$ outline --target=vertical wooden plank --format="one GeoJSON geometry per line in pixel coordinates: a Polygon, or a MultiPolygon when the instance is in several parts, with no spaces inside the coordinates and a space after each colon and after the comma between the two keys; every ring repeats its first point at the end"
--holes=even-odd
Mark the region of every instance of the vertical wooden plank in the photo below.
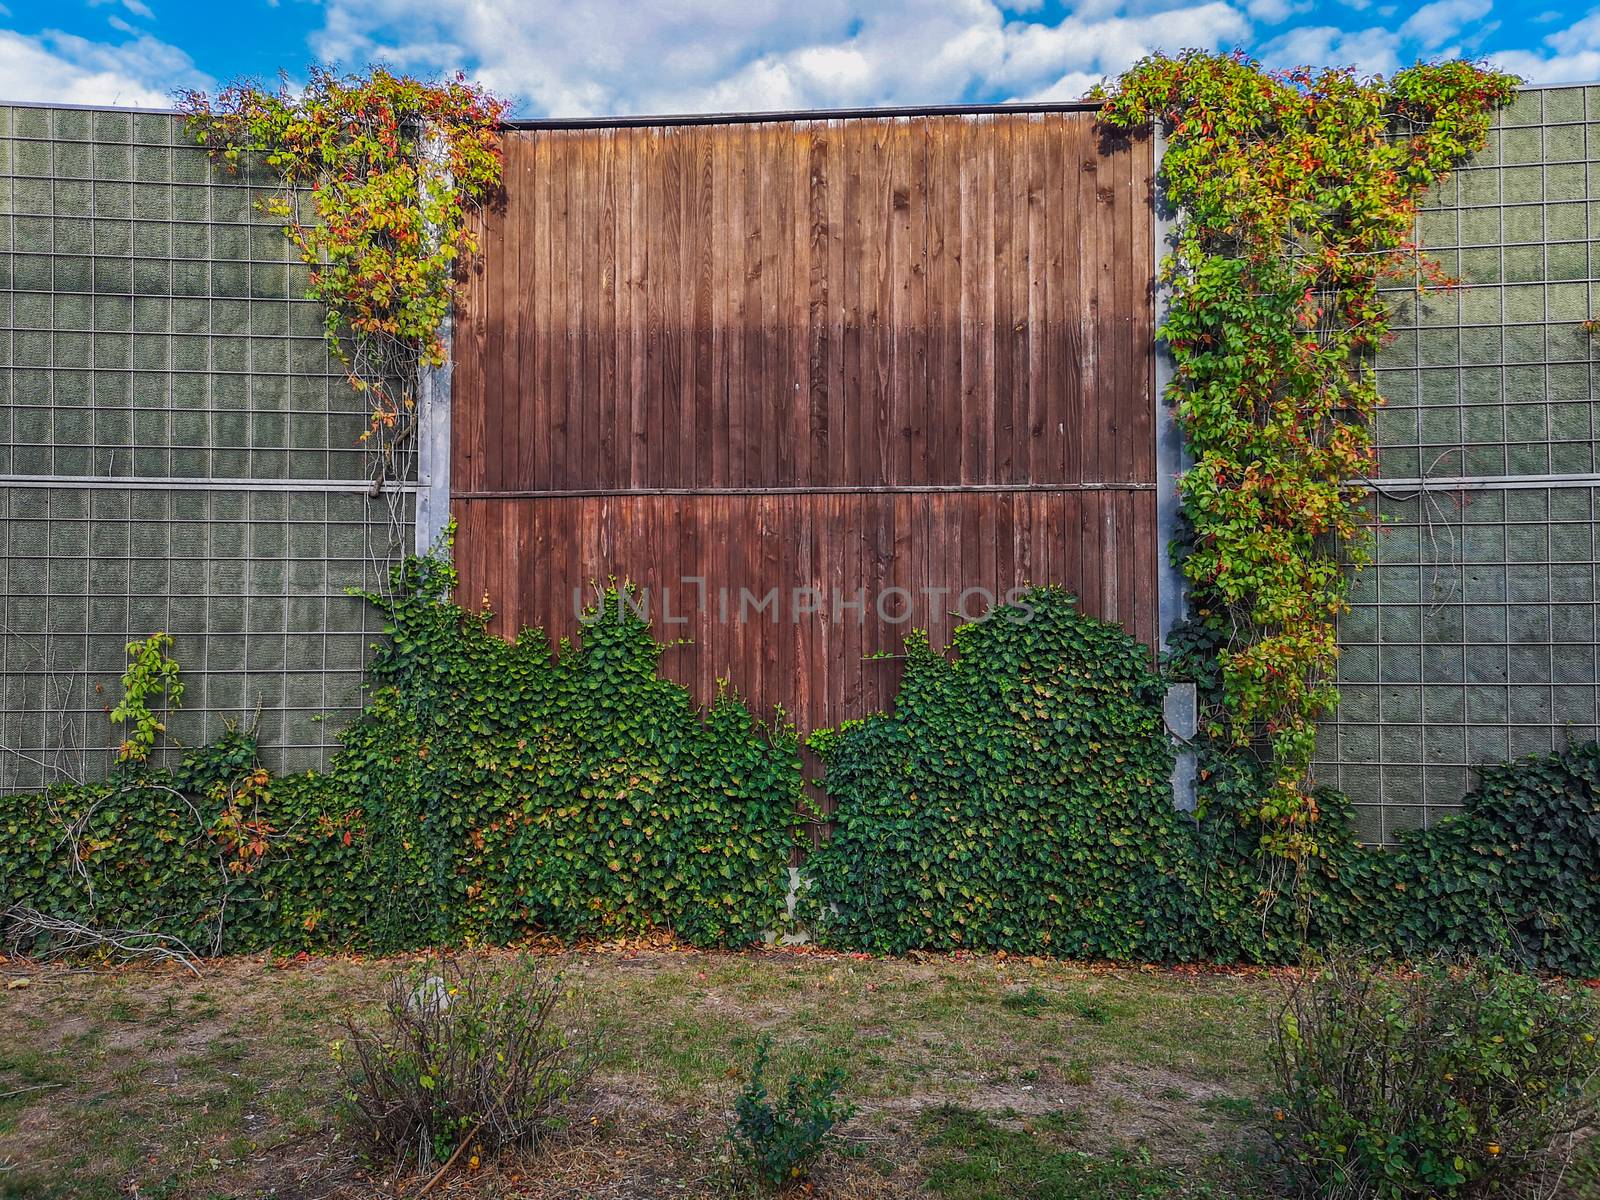
{"type": "Polygon", "coordinates": [[[601,404],[599,392],[598,342],[604,335],[603,308],[605,289],[604,229],[605,199],[601,169],[603,150],[610,131],[588,131],[579,142],[579,172],[575,177],[575,186],[582,188],[581,217],[577,230],[583,247],[581,272],[574,272],[581,299],[573,306],[575,326],[572,336],[577,384],[572,395],[576,409],[574,420],[582,455],[578,462],[581,486],[592,488],[604,480],[604,461],[601,450],[601,404]]]}
{"type": "Polygon", "coordinates": [[[991,325],[990,336],[993,389],[991,406],[993,427],[990,480],[999,483],[1015,483],[1013,426],[1015,421],[1014,398],[1013,353],[1016,320],[1011,306],[1014,271],[1013,218],[1017,185],[1014,142],[1016,122],[1013,117],[995,117],[990,126],[992,173],[990,200],[992,207],[992,250],[990,312],[991,325]]]}
{"type": "Polygon", "coordinates": [[[863,708],[865,673],[865,619],[858,602],[866,590],[872,546],[868,513],[878,497],[865,493],[855,493],[844,496],[844,555],[838,599],[830,616],[844,625],[844,711],[859,712],[863,708]]]}
{"type": "Polygon", "coordinates": [[[1135,297],[1133,342],[1135,352],[1141,358],[1140,381],[1141,394],[1131,435],[1134,451],[1132,478],[1143,482],[1155,482],[1154,439],[1156,406],[1161,401],[1154,393],[1154,359],[1153,304],[1155,283],[1153,274],[1154,244],[1154,221],[1153,142],[1146,137],[1137,144],[1133,188],[1134,260],[1145,265],[1135,297]]]}
{"type": "Polygon", "coordinates": [[[1134,256],[1133,150],[1130,138],[1119,138],[1110,160],[1111,213],[1115,242],[1112,250],[1110,308],[1101,318],[1109,324],[1114,342],[1115,364],[1113,379],[1115,402],[1106,406],[1101,435],[1114,481],[1130,480],[1133,461],[1131,434],[1134,417],[1142,397],[1141,376],[1131,339],[1135,298],[1144,273],[1133,265],[1138,261],[1134,256]]]}
{"type": "Polygon", "coordinates": [[[985,584],[994,591],[996,605],[1004,605],[1007,593],[1021,582],[1017,573],[1015,551],[1015,517],[1021,496],[1020,492],[997,493],[990,498],[989,510],[993,513],[994,525],[990,541],[993,548],[992,576],[985,584]]]}
{"type": "Polygon", "coordinates": [[[748,485],[763,483],[762,470],[767,411],[762,399],[763,381],[761,278],[761,215],[762,181],[765,166],[761,151],[761,125],[750,126],[738,157],[743,219],[741,229],[742,295],[740,303],[741,377],[739,381],[742,415],[744,458],[739,482],[748,485]]]}
{"type": "Polygon", "coordinates": [[[816,122],[798,122],[789,132],[789,156],[787,174],[788,212],[786,258],[787,282],[780,318],[789,368],[791,417],[789,425],[794,444],[792,481],[795,486],[810,485],[813,447],[810,357],[810,276],[811,272],[810,149],[816,122]]]}
{"type": "Polygon", "coordinates": [[[624,248],[622,203],[619,181],[618,131],[610,130],[601,145],[602,209],[599,254],[603,285],[601,309],[602,329],[595,345],[600,433],[599,451],[603,468],[599,481],[609,488],[625,486],[626,477],[621,468],[619,446],[623,431],[621,419],[622,394],[619,388],[619,365],[618,348],[621,344],[619,314],[624,248]]]}
{"type": "Polygon", "coordinates": [[[862,460],[869,422],[863,389],[864,283],[863,259],[866,251],[865,210],[868,205],[863,193],[863,161],[866,157],[864,132],[859,124],[846,124],[841,127],[843,158],[844,211],[843,246],[843,372],[844,450],[843,473],[838,483],[857,486],[866,480],[862,460]]]}
{"type": "MultiPolygon", "coordinates": [[[[504,238],[501,251],[499,320],[502,324],[501,349],[503,356],[501,386],[504,390],[500,404],[503,415],[500,431],[502,488],[522,487],[521,460],[521,403],[517,394],[519,346],[518,329],[525,309],[520,287],[520,266],[527,210],[520,194],[508,194],[505,201],[504,238]]],[[[526,173],[528,163],[527,142],[518,138],[514,155],[513,170],[519,178],[526,173]]]]}
{"type": "Polygon", "coordinates": [[[1095,593],[1085,573],[1084,562],[1086,554],[1082,532],[1082,509],[1092,501],[1092,494],[1080,492],[1058,493],[1059,503],[1053,517],[1060,522],[1051,528],[1051,537],[1059,548],[1061,576],[1077,599],[1081,610],[1092,614],[1094,610],[1095,593]]]}
{"type": "MultiPolygon", "coordinates": [[[[891,620],[884,624],[878,648],[896,656],[892,663],[901,663],[906,638],[913,626],[916,598],[914,571],[914,515],[921,498],[912,493],[900,492],[889,497],[892,540],[890,567],[884,581],[885,588],[899,589],[898,593],[884,604],[891,620]]],[[[891,686],[899,677],[898,669],[890,670],[885,663],[883,682],[880,686],[879,701],[886,706],[893,694],[891,686]]],[[[874,612],[873,619],[878,622],[880,614],[874,612]]]]}
{"type": "Polygon", "coordinates": [[[1060,477],[1071,482],[1084,482],[1092,465],[1092,449],[1084,441],[1088,407],[1094,403],[1098,376],[1094,362],[1095,345],[1089,308],[1097,245],[1094,239],[1092,192],[1085,187],[1082,139],[1075,123],[1062,123],[1058,128],[1062,183],[1053,222],[1057,241],[1055,253],[1063,286],[1052,298],[1061,354],[1058,409],[1065,434],[1059,437],[1060,477]]]}
{"type": "Polygon", "coordinates": [[[842,621],[835,620],[833,613],[834,596],[842,595],[846,572],[845,563],[850,549],[847,504],[850,498],[847,494],[829,493],[818,497],[827,518],[822,543],[825,569],[819,605],[818,624],[824,635],[826,648],[828,712],[846,712],[846,677],[848,658],[848,631],[842,621]]]}
{"type": "Polygon", "coordinates": [[[981,173],[978,160],[982,152],[972,123],[958,120],[950,132],[955,147],[959,202],[952,222],[958,232],[956,256],[959,268],[959,298],[955,301],[959,315],[959,401],[956,418],[959,425],[960,465],[958,479],[963,484],[982,482],[989,395],[983,394],[981,339],[981,279],[980,218],[978,214],[981,173]]]}
{"type": "Polygon", "coordinates": [[[1128,616],[1119,608],[1122,593],[1121,546],[1117,513],[1120,497],[1115,491],[1100,492],[1099,541],[1101,572],[1101,610],[1106,619],[1126,624],[1128,616]]]}
{"type": "Polygon", "coordinates": [[[1133,178],[1132,218],[1134,223],[1134,257],[1145,264],[1134,299],[1132,340],[1138,374],[1140,397],[1131,437],[1134,448],[1132,478],[1145,483],[1155,480],[1155,448],[1156,405],[1161,402],[1154,389],[1154,215],[1153,146],[1150,138],[1142,138],[1137,142],[1133,178]]]}
{"type": "MultiPolygon", "coordinates": [[[[505,306],[504,262],[509,233],[504,208],[487,213],[486,244],[494,248],[485,259],[486,275],[484,325],[484,390],[486,406],[498,415],[503,409],[505,392],[503,375],[506,355],[504,344],[509,314],[505,306]]],[[[490,490],[504,487],[503,462],[504,439],[498,436],[499,421],[495,420],[496,435],[484,449],[485,482],[490,490]]],[[[507,142],[507,153],[515,157],[514,137],[507,142]]]]}
{"type": "Polygon", "coordinates": [[[795,706],[791,715],[800,730],[807,731],[824,726],[816,698],[820,669],[816,640],[809,622],[797,612],[800,590],[814,585],[816,574],[816,560],[814,523],[816,507],[813,496],[795,497],[792,530],[794,537],[794,569],[790,578],[791,590],[782,597],[784,626],[795,645],[795,706]]]}
{"type": "Polygon", "coordinates": [[[895,625],[883,619],[883,612],[888,611],[882,604],[882,596],[894,585],[897,548],[896,497],[892,492],[871,496],[872,505],[873,553],[866,587],[863,656],[873,656],[862,663],[860,668],[864,676],[863,707],[866,712],[880,709],[885,701],[883,685],[887,660],[877,656],[898,652],[895,625]]]}
{"type": "Polygon", "coordinates": [[[713,366],[712,299],[714,287],[715,256],[713,249],[716,233],[713,210],[713,149],[716,138],[714,131],[704,129],[695,131],[693,150],[687,250],[692,267],[694,288],[691,332],[693,351],[691,366],[694,402],[693,437],[695,445],[693,467],[686,477],[691,486],[706,486],[713,470],[715,413],[713,366]]]}
{"type": "MultiPolygon", "coordinates": [[[[481,490],[481,453],[484,443],[482,428],[484,407],[479,373],[483,359],[481,340],[484,305],[482,293],[483,259],[488,249],[484,214],[480,209],[468,217],[481,251],[472,261],[463,260],[458,267],[458,292],[455,304],[455,327],[452,340],[453,390],[451,410],[451,466],[454,493],[481,490]]],[[[464,523],[464,512],[456,507],[453,500],[452,512],[460,523],[464,523]]]]}
{"type": "Polygon", "coordinates": [[[1141,636],[1138,607],[1139,549],[1136,538],[1135,501],[1138,493],[1120,492],[1115,494],[1116,506],[1117,544],[1119,549],[1118,598],[1119,619],[1127,631],[1136,638],[1141,636]]]}
{"type": "Polygon", "coordinates": [[[814,486],[828,481],[833,449],[830,404],[831,303],[829,265],[832,230],[829,219],[829,188],[831,136],[827,121],[811,125],[807,145],[806,183],[807,209],[806,354],[808,417],[810,450],[806,480],[814,486]]]}
{"type": "Polygon", "coordinates": [[[1075,582],[1067,574],[1064,568],[1064,549],[1058,540],[1064,523],[1053,516],[1059,506],[1060,493],[1042,493],[1032,493],[1035,514],[1031,535],[1031,560],[1033,564],[1033,582],[1040,586],[1058,584],[1072,588],[1075,582]]]}
{"type": "Polygon", "coordinates": [[[1096,491],[1080,493],[1081,501],[1078,508],[1079,526],[1079,568],[1088,610],[1095,616],[1107,619],[1102,580],[1105,565],[1101,543],[1101,510],[1107,493],[1096,491]]]}
{"type": "Polygon", "coordinates": [[[983,593],[994,594],[997,578],[996,509],[1007,502],[1004,494],[986,493],[968,493],[964,495],[964,539],[969,549],[959,586],[964,589],[974,589],[974,593],[963,607],[971,619],[976,619],[988,610],[983,593]]]}
{"type": "Polygon", "coordinates": [[[729,448],[728,307],[729,285],[728,226],[730,219],[728,203],[729,138],[722,129],[709,129],[707,133],[708,211],[709,225],[703,236],[709,263],[709,320],[710,460],[703,472],[702,484],[707,487],[725,487],[729,479],[729,448]]]}
{"type": "Polygon", "coordinates": [[[760,375],[764,424],[762,484],[766,486],[792,485],[794,452],[790,431],[797,400],[790,382],[787,355],[788,338],[781,324],[786,305],[785,291],[792,220],[789,169],[792,140],[785,126],[777,122],[762,125],[762,169],[761,340],[763,363],[760,375]]]}
{"type": "Polygon", "coordinates": [[[1048,325],[1049,291],[1052,279],[1049,238],[1051,197],[1061,183],[1049,174],[1049,143],[1055,135],[1052,121],[1042,118],[1029,122],[1027,140],[1028,187],[1027,192],[1028,252],[1028,408],[1026,481],[1037,483],[1060,477],[1051,472],[1047,429],[1056,397],[1050,386],[1050,365],[1053,334],[1048,325]]]}
{"type": "Polygon", "coordinates": [[[845,266],[845,227],[847,219],[849,129],[845,121],[835,120],[827,123],[829,142],[827,158],[828,176],[823,200],[827,217],[827,326],[826,385],[828,397],[828,446],[827,469],[818,475],[818,485],[838,485],[847,482],[849,460],[846,448],[850,438],[845,389],[845,335],[848,300],[845,266]]]}
{"type": "Polygon", "coordinates": [[[863,483],[880,486],[892,480],[895,435],[892,393],[893,351],[893,265],[891,259],[895,217],[891,165],[893,121],[875,120],[864,123],[866,154],[863,164],[865,261],[863,286],[864,292],[863,383],[868,414],[863,451],[863,483]]]}
{"type": "Polygon", "coordinates": [[[974,240],[970,248],[975,267],[975,336],[979,457],[973,464],[972,481],[984,484],[996,482],[997,411],[998,407],[995,362],[996,338],[996,281],[995,216],[997,203],[995,178],[996,140],[996,116],[979,117],[971,124],[974,176],[972,191],[974,240]]]}
{"type": "Polygon", "coordinates": [[[1015,497],[1012,571],[1015,585],[1022,588],[1036,585],[1033,551],[1033,532],[1034,496],[1027,492],[1018,492],[1015,497]]]}
{"type": "Polygon", "coordinates": [[[569,342],[572,331],[570,308],[574,291],[573,272],[581,272],[581,258],[588,248],[578,244],[573,228],[573,139],[567,131],[558,131],[552,140],[553,158],[548,167],[551,190],[551,284],[548,332],[545,342],[550,360],[550,381],[545,424],[548,431],[551,458],[550,487],[560,491],[572,486],[578,477],[574,462],[576,444],[572,420],[575,408],[569,342]]]}
{"type": "MultiPolygon", "coordinates": [[[[959,229],[952,216],[959,203],[959,189],[948,126],[942,122],[924,119],[928,173],[929,208],[926,309],[929,321],[928,474],[929,483],[947,483],[959,480],[960,381],[959,376],[959,299],[950,283],[956,278],[959,229]]],[[[929,565],[929,581],[938,577],[938,569],[929,565]]]]}
{"type": "Polygon", "coordinates": [[[650,234],[647,179],[649,131],[631,130],[627,134],[627,165],[630,236],[628,269],[627,336],[628,340],[626,377],[630,409],[629,442],[626,459],[630,484],[634,488],[644,487],[650,480],[648,455],[650,402],[646,386],[648,361],[647,298],[648,247],[650,234]]]}
{"type": "Polygon", "coordinates": [[[885,431],[884,478],[887,484],[904,484],[910,478],[912,399],[909,391],[912,330],[910,320],[914,282],[911,219],[913,189],[910,156],[910,135],[903,121],[885,122],[889,150],[884,156],[888,196],[887,303],[882,318],[885,324],[888,355],[886,367],[888,421],[885,431]]]}
{"type": "MultiPolygon", "coordinates": [[[[750,698],[752,704],[764,713],[770,713],[774,705],[788,689],[786,679],[780,675],[781,647],[784,640],[783,626],[775,610],[769,607],[757,617],[752,613],[752,620],[760,623],[754,628],[760,647],[761,678],[759,690],[753,691],[750,698]]],[[[770,590],[776,588],[782,594],[781,556],[783,540],[778,519],[781,498],[771,493],[758,497],[759,565],[757,578],[752,589],[764,603],[770,590]]]]}
{"type": "MultiPolygon", "coordinates": [[[[561,165],[563,144],[559,138],[544,131],[528,134],[525,210],[528,214],[530,246],[527,251],[530,262],[528,288],[525,300],[527,329],[518,331],[524,354],[532,359],[519,370],[519,386],[524,375],[531,383],[523,400],[527,413],[527,422],[533,434],[526,446],[530,485],[538,489],[552,489],[559,464],[553,434],[557,419],[556,380],[552,370],[555,329],[556,289],[562,286],[554,266],[558,246],[564,237],[556,192],[565,173],[561,165]]],[[[487,432],[492,441],[500,439],[501,430],[492,422],[487,432]]]]}
{"type": "Polygon", "coordinates": [[[669,403],[664,364],[667,316],[664,310],[671,300],[667,285],[672,273],[666,242],[667,205],[663,194],[666,188],[666,147],[664,131],[658,127],[643,131],[642,189],[644,193],[644,217],[647,229],[642,296],[644,312],[644,371],[642,384],[647,425],[644,445],[646,487],[659,488],[669,480],[667,443],[672,424],[668,414],[669,403]]]}
{"type": "Polygon", "coordinates": [[[659,347],[661,356],[662,462],[659,483],[671,487],[685,486],[684,469],[689,392],[686,386],[686,337],[690,287],[686,285],[684,247],[686,150],[694,129],[690,127],[665,130],[662,135],[661,226],[659,347]]]}
{"type": "Polygon", "coordinates": [[[928,150],[925,123],[914,119],[902,127],[906,148],[906,174],[908,191],[907,270],[903,335],[907,343],[905,374],[906,400],[906,420],[909,428],[904,481],[912,485],[925,485],[929,480],[929,426],[931,418],[929,378],[929,313],[936,311],[929,306],[928,261],[929,203],[928,150]]]}
{"type": "Polygon", "coordinates": [[[1095,250],[1089,260],[1091,271],[1087,281],[1088,342],[1094,346],[1092,382],[1086,389],[1086,397],[1113,397],[1112,405],[1091,403],[1085,414],[1086,477],[1097,481],[1114,478],[1116,452],[1110,442],[1106,413],[1120,395],[1114,340],[1109,319],[1116,295],[1116,217],[1113,161],[1107,161],[1087,136],[1080,134],[1082,173],[1095,250]]]}
{"type": "Polygon", "coordinates": [[[1012,175],[1010,185],[1011,229],[1009,305],[1011,378],[1011,483],[1029,482],[1030,409],[1029,402],[1031,357],[1029,319],[1030,277],[1031,267],[1029,237],[1032,179],[1029,149],[1031,118],[1020,115],[1012,120],[1008,146],[1012,175]]]}

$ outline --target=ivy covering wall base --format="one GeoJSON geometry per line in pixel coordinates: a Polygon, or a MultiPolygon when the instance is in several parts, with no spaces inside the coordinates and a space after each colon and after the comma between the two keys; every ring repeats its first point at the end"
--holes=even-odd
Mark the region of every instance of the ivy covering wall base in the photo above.
{"type": "MultiPolygon", "coordinates": [[[[399,567],[372,698],[329,773],[268,778],[248,737],[235,732],[168,771],[128,764],[102,784],[0,798],[0,901],[107,927],[158,930],[204,950],[397,949],[444,943],[507,942],[541,931],[576,939],[668,928],[697,946],[748,945],[788,928],[784,893],[802,793],[798,747],[788,730],[762,728],[732,697],[699,714],[685,690],[658,675],[659,647],[626,605],[608,604],[582,644],[552,655],[541,635],[506,644],[449,599],[449,564],[424,558],[399,567]]],[[[1209,807],[1199,820],[1172,809],[1159,679],[1143,648],[1119,628],[1084,615],[1062,590],[1044,589],[957,633],[952,660],[915,641],[895,709],[815,737],[836,807],[834,839],[808,860],[798,916],[825,946],[890,953],[961,948],[1123,960],[1285,962],[1338,942],[1406,954],[1441,951],[1497,953],[1538,968],[1600,975],[1600,745],[1486,771],[1467,811],[1384,851],[1356,844],[1342,801],[1324,795],[1313,866],[1297,875],[1261,848],[1256,810],[1261,767],[1209,751],[1209,807]]]]}

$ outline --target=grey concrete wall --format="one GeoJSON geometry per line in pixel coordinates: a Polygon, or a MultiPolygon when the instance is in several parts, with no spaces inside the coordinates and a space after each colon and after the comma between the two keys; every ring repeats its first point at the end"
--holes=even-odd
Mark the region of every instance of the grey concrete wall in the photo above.
{"type": "Polygon", "coordinates": [[[305,300],[306,274],[275,222],[255,210],[271,181],[221,172],[169,114],[0,107],[0,305],[0,789],[34,788],[61,776],[103,773],[118,735],[105,716],[119,695],[125,643],[160,629],[172,633],[187,691],[169,729],[183,745],[201,745],[231,721],[258,726],[270,760],[282,770],[321,766],[342,718],[359,707],[363,662],[378,621],[346,588],[372,588],[407,532],[410,496],[368,498],[359,443],[364,410],[322,342],[322,308],[305,300]]]}
{"type": "Polygon", "coordinates": [[[1581,324],[1600,311],[1594,291],[1600,265],[1600,87],[1529,89],[1500,118],[1486,150],[1431,196],[1419,220],[1420,242],[1463,286],[1419,303],[1407,288],[1395,291],[1397,338],[1378,361],[1380,389],[1387,402],[1376,423],[1380,463],[1371,507],[1379,519],[1375,564],[1355,582],[1353,611],[1339,623],[1341,709],[1323,730],[1315,775],[1352,796],[1364,837],[1380,842],[1456,811],[1478,764],[1592,739],[1600,727],[1600,659],[1597,655],[1596,536],[1600,419],[1595,340],[1581,324]]]}

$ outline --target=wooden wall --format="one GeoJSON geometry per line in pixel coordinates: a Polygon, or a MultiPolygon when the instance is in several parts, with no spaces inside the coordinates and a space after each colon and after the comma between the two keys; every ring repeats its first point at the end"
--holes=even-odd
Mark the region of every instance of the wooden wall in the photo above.
{"type": "MultiPolygon", "coordinates": [[[[612,575],[647,588],[661,640],[689,639],[666,650],[663,667],[706,699],[724,677],[765,717],[780,703],[805,731],[887,705],[898,679],[896,653],[913,625],[945,641],[962,591],[1059,582],[1079,593],[1085,608],[1155,642],[1156,592],[1149,143],[1105,143],[1091,112],[508,131],[505,204],[483,218],[481,257],[471,270],[456,327],[452,483],[463,598],[489,597],[503,635],[534,624],[553,637],[579,634],[575,605],[612,575]]],[[[983,595],[968,593],[967,613],[982,611],[983,595]]]]}

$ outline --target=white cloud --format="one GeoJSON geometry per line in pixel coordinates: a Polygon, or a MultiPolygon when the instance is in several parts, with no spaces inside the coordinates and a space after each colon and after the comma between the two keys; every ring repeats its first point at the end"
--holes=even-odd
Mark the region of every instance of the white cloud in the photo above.
{"type": "Polygon", "coordinates": [[[1434,0],[1418,9],[1405,21],[1400,30],[1402,37],[1417,41],[1424,49],[1435,50],[1459,36],[1472,23],[1479,21],[1491,11],[1491,0],[1434,0]]]}
{"type": "MultiPolygon", "coordinates": [[[[1197,45],[1214,47],[1230,45],[1248,36],[1249,23],[1238,11],[1224,3],[1216,2],[1194,7],[1130,17],[1083,18],[1075,13],[1053,27],[1039,23],[1008,26],[1004,61],[990,78],[1001,85],[1032,90],[1033,96],[1067,97],[1066,80],[1078,81],[1087,75],[1113,74],[1157,48],[1175,49],[1197,45]],[[1041,89],[1039,79],[1052,80],[1041,89]]],[[[1081,95],[1083,88],[1078,86],[1072,94],[1081,95]]]]}
{"type": "MultiPolygon", "coordinates": [[[[1166,0],[1129,7],[1110,0],[1084,0],[1063,18],[1038,18],[1029,0],[754,0],[731,6],[723,0],[689,0],[643,5],[623,0],[525,0],[327,0],[323,28],[312,40],[316,54],[354,67],[376,59],[413,69],[438,70],[464,66],[491,89],[520,98],[523,111],[563,115],[953,102],[981,95],[1074,96],[1106,73],[1116,73],[1155,47],[1226,47],[1248,39],[1251,23],[1239,8],[1219,0],[1188,7],[1166,0]]],[[[1299,0],[1253,0],[1279,6],[1299,0]]]]}
{"type": "Polygon", "coordinates": [[[49,30],[35,37],[0,29],[0,98],[12,101],[34,101],[150,107],[170,107],[173,89],[181,86],[204,87],[212,83],[182,50],[144,34],[115,46],[49,30]]]}
{"type": "Polygon", "coordinates": [[[1513,50],[1494,53],[1490,57],[1498,67],[1523,76],[1533,83],[1564,83],[1600,80],[1600,12],[1592,12],[1572,25],[1544,38],[1542,50],[1513,50]]]}
{"type": "Polygon", "coordinates": [[[1281,24],[1291,17],[1310,10],[1312,6],[1311,0],[1248,0],[1246,11],[1252,19],[1270,25],[1281,24]]]}
{"type": "Polygon", "coordinates": [[[1391,74],[1401,65],[1400,36],[1389,30],[1375,28],[1358,31],[1347,31],[1327,26],[1308,26],[1291,30],[1270,41],[1262,48],[1261,57],[1265,64],[1272,67],[1309,66],[1353,66],[1365,74],[1391,74]]]}
{"type": "Polygon", "coordinates": [[[129,12],[138,17],[149,20],[155,20],[155,14],[144,0],[88,0],[90,7],[97,7],[109,3],[118,3],[129,12]]]}

